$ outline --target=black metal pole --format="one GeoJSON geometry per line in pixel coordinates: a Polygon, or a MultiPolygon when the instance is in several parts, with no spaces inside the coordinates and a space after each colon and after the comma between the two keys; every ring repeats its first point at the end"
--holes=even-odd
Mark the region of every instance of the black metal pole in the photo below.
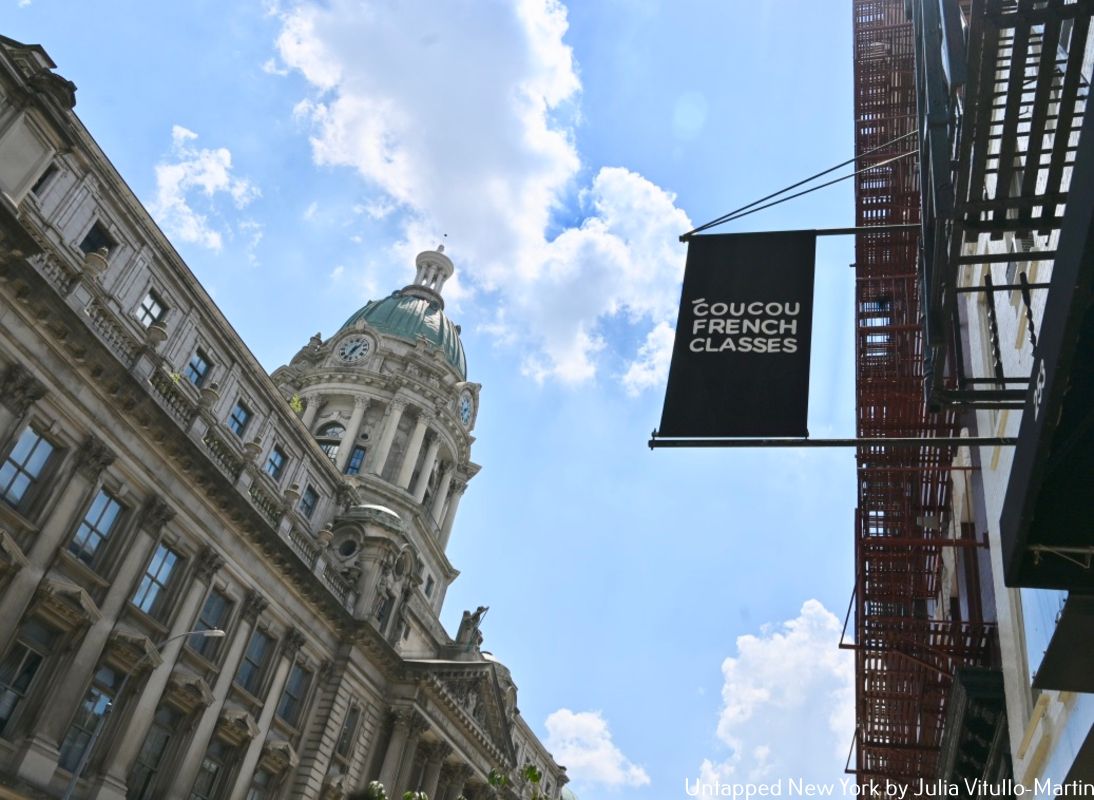
{"type": "Polygon", "coordinates": [[[650,449],[659,448],[737,448],[800,447],[810,448],[827,447],[946,447],[971,446],[1013,446],[1018,439],[1011,437],[939,437],[845,438],[823,439],[795,438],[658,438],[655,434],[648,442],[650,449]]]}

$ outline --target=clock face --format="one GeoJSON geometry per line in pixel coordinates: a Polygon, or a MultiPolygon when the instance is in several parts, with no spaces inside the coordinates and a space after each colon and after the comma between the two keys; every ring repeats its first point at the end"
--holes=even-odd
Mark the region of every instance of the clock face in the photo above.
{"type": "Polygon", "coordinates": [[[337,356],[342,362],[349,363],[355,363],[363,359],[371,351],[371,342],[366,336],[353,336],[344,340],[339,346],[337,350],[337,356]]]}
{"type": "Polygon", "coordinates": [[[471,394],[465,391],[459,397],[457,409],[461,423],[466,427],[470,425],[473,412],[473,400],[471,394]]]}

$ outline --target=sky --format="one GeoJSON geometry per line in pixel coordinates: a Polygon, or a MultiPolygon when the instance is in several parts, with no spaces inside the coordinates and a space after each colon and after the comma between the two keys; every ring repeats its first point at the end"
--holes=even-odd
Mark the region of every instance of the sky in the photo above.
{"type": "MultiPolygon", "coordinates": [[[[488,604],[484,646],[512,668],[522,714],[568,771],[580,800],[684,797],[684,782],[839,781],[853,732],[853,664],[837,644],[853,585],[854,452],[837,450],[649,450],[645,444],[659,419],[685,254],[677,236],[695,226],[850,157],[852,150],[851,3],[828,0],[336,0],[132,1],[0,0],[0,34],[46,47],[61,74],[78,85],[76,112],[262,363],[273,371],[318,331],[329,337],[363,303],[411,282],[414,254],[444,242],[458,274],[445,288],[448,315],[462,325],[470,379],[483,385],[472,458],[483,467],[462,501],[448,553],[462,574],[449,592],[442,620],[454,631],[462,609],[488,604]]],[[[844,236],[819,242],[809,427],[813,437],[854,435],[852,246],[844,236]]],[[[725,226],[726,232],[851,226],[854,222],[851,187],[846,183],[725,226]]]]}

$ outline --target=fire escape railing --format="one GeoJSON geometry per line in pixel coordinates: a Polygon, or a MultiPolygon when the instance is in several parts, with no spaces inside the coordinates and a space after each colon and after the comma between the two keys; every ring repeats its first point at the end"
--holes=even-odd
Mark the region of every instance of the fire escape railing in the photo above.
{"type": "Polygon", "coordinates": [[[962,405],[980,408],[1020,408],[1027,397],[1029,374],[1006,374],[996,353],[986,371],[965,349],[961,331],[970,322],[961,295],[983,294],[991,332],[995,332],[994,298],[997,293],[1017,291],[1026,316],[1030,351],[1037,342],[1033,295],[1049,286],[1026,278],[1031,264],[1052,264],[1055,243],[1066,211],[1068,178],[1077,146],[1089,86],[1082,74],[1092,7],[1086,0],[938,0],[910,0],[917,48],[916,86],[922,160],[921,165],[922,208],[921,297],[926,346],[925,394],[932,405],[962,405]],[[991,278],[992,265],[1011,264],[1016,278],[1002,281],[991,278]]]}

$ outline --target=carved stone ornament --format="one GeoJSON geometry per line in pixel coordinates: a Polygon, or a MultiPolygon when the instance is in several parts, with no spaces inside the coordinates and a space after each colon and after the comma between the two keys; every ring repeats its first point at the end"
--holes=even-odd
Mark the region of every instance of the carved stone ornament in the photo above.
{"type": "Polygon", "coordinates": [[[0,578],[18,571],[29,563],[26,557],[15,541],[6,530],[0,528],[0,578]]]}
{"type": "Polygon", "coordinates": [[[0,381],[0,401],[17,416],[21,416],[28,410],[31,405],[43,397],[46,392],[45,386],[39,381],[21,364],[13,363],[6,368],[0,381]]]}
{"type": "Polygon", "coordinates": [[[289,659],[294,659],[306,641],[306,637],[296,628],[291,628],[285,635],[283,643],[283,652],[289,659]]]}
{"type": "Polygon", "coordinates": [[[252,589],[248,591],[244,600],[241,613],[244,619],[253,623],[259,616],[269,606],[269,601],[257,591],[252,589]]]}
{"type": "Polygon", "coordinates": [[[148,637],[143,634],[116,627],[110,634],[105,655],[107,661],[113,666],[125,673],[137,673],[153,669],[162,663],[162,656],[148,637]]]}
{"type": "Polygon", "coordinates": [[[240,708],[227,708],[221,713],[216,730],[217,735],[229,745],[238,746],[252,739],[261,731],[253,716],[245,710],[240,708]]]}
{"type": "Polygon", "coordinates": [[[287,770],[295,769],[299,764],[299,757],[290,743],[284,740],[268,740],[264,744],[259,766],[275,774],[280,774],[287,770]]]}
{"type": "Polygon", "coordinates": [[[428,729],[429,724],[416,709],[408,707],[395,708],[391,711],[394,727],[406,727],[411,735],[419,734],[428,729]]]}
{"type": "Polygon", "coordinates": [[[324,784],[321,796],[321,800],[343,800],[346,796],[346,787],[348,782],[348,778],[346,774],[338,771],[338,767],[332,767],[332,772],[328,774],[327,778],[324,784]]]}
{"type": "Polygon", "coordinates": [[[189,672],[176,669],[170,675],[163,699],[185,714],[189,714],[200,708],[209,707],[215,698],[213,693],[204,679],[189,672]]]}
{"type": "Polygon", "coordinates": [[[195,560],[195,575],[198,580],[208,583],[224,564],[224,558],[211,547],[207,545],[202,548],[195,560]]]}
{"type": "Polygon", "coordinates": [[[43,618],[53,626],[68,632],[96,621],[101,617],[101,613],[86,591],[72,583],[58,579],[45,578],[41,582],[35,594],[31,609],[32,614],[43,618]]]}
{"type": "Polygon", "coordinates": [[[109,466],[115,461],[116,455],[108,446],[94,435],[89,435],[77,450],[75,457],[75,468],[83,477],[93,481],[109,466]]]}
{"type": "Polygon", "coordinates": [[[175,516],[175,511],[158,495],[152,495],[145,501],[141,513],[141,526],[146,532],[154,537],[159,534],[165,524],[175,516]]]}

